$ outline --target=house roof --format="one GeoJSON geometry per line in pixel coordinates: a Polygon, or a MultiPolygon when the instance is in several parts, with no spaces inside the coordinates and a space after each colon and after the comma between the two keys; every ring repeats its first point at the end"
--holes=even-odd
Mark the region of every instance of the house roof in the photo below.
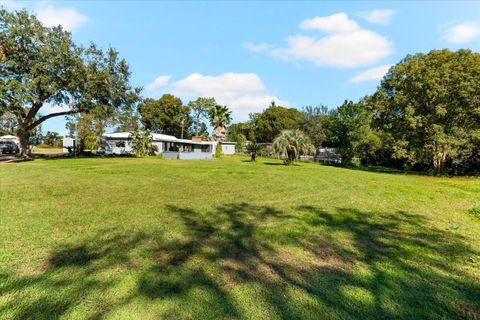
{"type": "MultiPolygon", "coordinates": [[[[173,142],[204,145],[209,145],[214,144],[214,142],[208,141],[194,141],[186,139],[179,139],[174,136],[162,134],[154,133],[152,135],[152,140],[155,141],[162,141],[173,142]]],[[[116,133],[109,133],[103,134],[103,137],[113,139],[129,139],[133,137],[133,134],[130,132],[118,132],[116,133]]]]}
{"type": "Polygon", "coordinates": [[[103,137],[109,138],[126,139],[130,138],[132,135],[132,133],[128,132],[118,132],[114,133],[107,133],[103,134],[103,137]]]}
{"type": "Polygon", "coordinates": [[[152,139],[155,141],[173,141],[178,140],[175,136],[162,134],[153,133],[152,135],[152,139]]]}
{"type": "Polygon", "coordinates": [[[0,139],[17,139],[19,138],[13,135],[2,135],[4,136],[0,136],[0,139]]]}
{"type": "MultiPolygon", "coordinates": [[[[133,137],[133,133],[129,132],[117,132],[115,133],[107,133],[103,134],[103,137],[117,139],[128,139],[133,137]]],[[[169,141],[173,141],[177,140],[177,138],[171,135],[169,135],[153,133],[152,135],[152,139],[155,140],[169,141]]]]}
{"type": "Polygon", "coordinates": [[[185,139],[176,139],[175,142],[186,143],[190,144],[207,145],[212,145],[216,143],[217,142],[211,141],[197,141],[185,139]]]}

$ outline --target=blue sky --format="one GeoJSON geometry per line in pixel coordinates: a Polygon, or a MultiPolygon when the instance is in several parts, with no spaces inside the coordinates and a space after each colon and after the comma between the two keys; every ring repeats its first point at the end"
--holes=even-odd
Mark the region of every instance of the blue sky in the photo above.
{"type": "MultiPolygon", "coordinates": [[[[214,96],[218,101],[231,107],[236,121],[247,120],[249,112],[262,111],[272,99],[283,105],[300,108],[306,105],[326,104],[330,109],[337,106],[347,99],[356,100],[374,91],[380,79],[390,65],[399,61],[407,54],[445,48],[454,49],[465,48],[480,51],[480,2],[391,2],[344,2],[275,2],[271,1],[259,2],[195,2],[115,1],[36,2],[0,1],[5,6],[11,10],[24,7],[35,12],[45,24],[61,24],[72,32],[76,43],[87,44],[92,41],[104,47],[114,46],[131,66],[133,85],[144,87],[143,97],[157,97],[168,91],[181,97],[185,103],[198,96],[214,96]]],[[[43,130],[54,130],[64,134],[64,119],[47,120],[43,130]]],[[[62,106],[46,107],[44,113],[52,112],[62,106]]]]}

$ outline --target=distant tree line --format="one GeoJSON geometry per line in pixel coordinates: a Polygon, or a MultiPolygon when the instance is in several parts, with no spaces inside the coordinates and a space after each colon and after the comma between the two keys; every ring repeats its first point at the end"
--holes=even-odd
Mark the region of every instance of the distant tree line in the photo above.
{"type": "Polygon", "coordinates": [[[452,51],[448,50],[434,50],[427,54],[409,55],[396,65],[391,68],[374,93],[357,102],[347,101],[333,110],[329,110],[324,106],[313,107],[309,106],[302,109],[286,108],[273,104],[262,112],[251,114],[249,121],[234,124],[229,127],[230,139],[242,145],[246,141],[271,142],[284,130],[298,129],[304,132],[316,147],[335,147],[345,163],[388,166],[405,170],[429,171],[437,173],[466,174],[480,172],[480,54],[467,50],[452,51]]]}
{"type": "MultiPolygon", "coordinates": [[[[29,156],[29,144],[48,143],[55,144],[59,136],[51,132],[43,136],[41,128],[43,122],[53,117],[68,116],[67,129],[81,139],[81,148],[96,149],[105,130],[156,132],[187,138],[195,135],[207,138],[209,125],[213,128],[212,138],[218,141],[229,139],[237,142],[238,149],[243,150],[247,142],[272,143],[287,156],[309,153],[310,147],[335,147],[345,163],[388,166],[402,169],[428,171],[439,173],[467,174],[480,171],[480,54],[467,50],[434,50],[427,54],[409,55],[390,69],[374,93],[355,102],[347,101],[331,111],[325,106],[306,106],[302,110],[277,106],[274,102],[262,112],[250,114],[249,121],[233,124],[229,107],[218,104],[213,97],[201,97],[186,104],[178,97],[166,93],[158,99],[140,98],[141,89],[131,86],[129,66],[112,47],[104,51],[93,44],[87,47],[75,45],[70,34],[60,26],[46,27],[33,15],[24,10],[11,12],[0,7],[0,133],[19,136],[22,156],[29,156]],[[45,106],[63,107],[57,111],[42,115],[45,106]]],[[[137,133],[139,145],[148,145],[141,135],[137,133]]]]}

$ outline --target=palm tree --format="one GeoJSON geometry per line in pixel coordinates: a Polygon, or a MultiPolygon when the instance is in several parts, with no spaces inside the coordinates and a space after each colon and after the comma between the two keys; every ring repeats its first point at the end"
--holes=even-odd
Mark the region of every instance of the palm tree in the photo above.
{"type": "Polygon", "coordinates": [[[214,127],[213,132],[213,137],[215,141],[226,141],[226,137],[228,133],[226,126],[230,123],[232,119],[231,115],[232,113],[227,106],[217,105],[209,110],[210,123],[214,127]]]}
{"type": "Polygon", "coordinates": [[[251,161],[255,163],[256,159],[257,154],[261,152],[263,148],[263,147],[255,142],[253,143],[251,143],[246,146],[246,151],[250,154],[251,158],[251,161]]]}
{"type": "Polygon", "coordinates": [[[286,154],[285,164],[289,165],[293,163],[300,155],[304,155],[315,152],[315,149],[310,140],[302,131],[297,129],[295,130],[284,130],[274,139],[273,143],[273,147],[276,153],[283,155],[286,154]]]}

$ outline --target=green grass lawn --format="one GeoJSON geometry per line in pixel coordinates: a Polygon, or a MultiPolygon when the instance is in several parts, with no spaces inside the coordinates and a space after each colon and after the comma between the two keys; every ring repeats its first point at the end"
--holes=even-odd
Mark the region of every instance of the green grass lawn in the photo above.
{"type": "Polygon", "coordinates": [[[440,178],[412,175],[377,173],[303,163],[289,167],[280,165],[279,161],[264,158],[253,164],[241,157],[227,157],[217,161],[179,161],[154,158],[101,158],[38,160],[20,163],[0,164],[0,319],[56,318],[75,319],[365,319],[480,319],[480,219],[474,214],[480,207],[480,178],[440,178]]]}

